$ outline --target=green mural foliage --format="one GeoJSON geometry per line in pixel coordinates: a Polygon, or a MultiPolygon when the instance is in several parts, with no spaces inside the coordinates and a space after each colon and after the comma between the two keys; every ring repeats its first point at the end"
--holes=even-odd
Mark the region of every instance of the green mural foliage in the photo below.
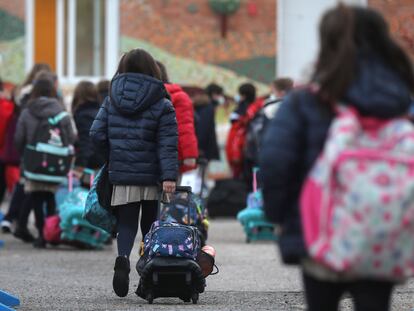
{"type": "Polygon", "coordinates": [[[24,22],[20,19],[19,18],[9,14],[5,11],[1,9],[0,10],[0,41],[6,41],[13,40],[20,37],[24,36],[24,22]]]}
{"type": "Polygon", "coordinates": [[[216,64],[217,65],[231,70],[235,72],[240,75],[249,77],[254,80],[259,81],[263,83],[270,83],[275,78],[276,70],[276,61],[275,57],[270,57],[261,56],[243,60],[238,60],[229,62],[225,62],[216,64]]]}
{"type": "Polygon", "coordinates": [[[233,14],[239,9],[241,0],[209,0],[209,4],[213,11],[219,14],[224,15],[229,15],[233,14]]]}

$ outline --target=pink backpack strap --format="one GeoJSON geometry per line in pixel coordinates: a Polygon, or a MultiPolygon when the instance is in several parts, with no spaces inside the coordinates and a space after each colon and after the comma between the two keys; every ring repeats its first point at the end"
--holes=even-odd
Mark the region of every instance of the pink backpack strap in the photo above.
{"type": "Polygon", "coordinates": [[[71,192],[73,191],[73,172],[71,169],[68,174],[68,191],[71,192]]]}

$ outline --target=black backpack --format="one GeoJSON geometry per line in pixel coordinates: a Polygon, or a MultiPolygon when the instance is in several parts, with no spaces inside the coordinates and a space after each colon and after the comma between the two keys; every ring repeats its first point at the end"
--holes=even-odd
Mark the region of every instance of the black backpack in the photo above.
{"type": "Polygon", "coordinates": [[[27,179],[35,181],[57,184],[64,182],[72,164],[73,154],[73,146],[69,145],[67,137],[64,136],[60,125],[62,120],[69,115],[67,112],[61,112],[54,117],[46,118],[39,118],[39,120],[33,140],[26,145],[23,156],[23,161],[24,175],[27,179]]]}
{"type": "Polygon", "coordinates": [[[228,179],[224,179],[222,180],[217,180],[215,186],[210,193],[208,198],[207,209],[210,217],[236,217],[238,212],[246,207],[246,202],[248,190],[245,182],[240,180],[228,179]]]}
{"type": "Polygon", "coordinates": [[[249,123],[247,128],[246,139],[244,150],[244,157],[254,163],[254,165],[259,165],[259,160],[260,148],[263,136],[271,120],[265,115],[264,109],[268,106],[273,105],[277,105],[281,103],[281,99],[275,100],[269,100],[265,102],[264,106],[255,116],[249,123]]]}

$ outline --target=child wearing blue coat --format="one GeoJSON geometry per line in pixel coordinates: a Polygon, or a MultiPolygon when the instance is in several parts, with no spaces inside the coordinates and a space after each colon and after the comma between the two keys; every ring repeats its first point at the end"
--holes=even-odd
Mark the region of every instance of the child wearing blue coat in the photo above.
{"type": "Polygon", "coordinates": [[[178,136],[175,112],[160,77],[160,72],[152,56],[144,50],[136,49],[127,53],[121,58],[117,73],[111,82],[110,92],[100,109],[91,127],[90,135],[95,146],[102,151],[108,160],[109,180],[113,186],[113,190],[111,203],[117,217],[117,233],[118,255],[115,263],[113,283],[114,292],[121,297],[128,295],[130,265],[129,258],[138,229],[138,221],[140,210],[142,210],[141,225],[142,236],[146,235],[157,216],[157,205],[158,185],[162,184],[163,190],[168,193],[174,192],[178,171],[178,152],[177,148],[178,136]]]}

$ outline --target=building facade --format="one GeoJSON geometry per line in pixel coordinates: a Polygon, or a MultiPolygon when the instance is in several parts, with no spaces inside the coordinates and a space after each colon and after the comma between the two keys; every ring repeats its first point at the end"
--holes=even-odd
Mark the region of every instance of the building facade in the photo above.
{"type": "MultiPolygon", "coordinates": [[[[137,47],[146,49],[169,68],[172,81],[185,85],[204,86],[213,81],[224,85],[229,94],[234,94],[239,84],[248,80],[254,82],[263,94],[268,91],[267,85],[277,74],[292,76],[300,80],[306,78],[315,55],[317,46],[316,26],[323,11],[338,1],[331,0],[143,0],[0,0],[0,76],[4,79],[18,84],[35,62],[48,62],[57,73],[62,84],[72,85],[82,79],[98,80],[102,78],[111,78],[115,72],[120,55],[124,52],[137,47]],[[225,2],[234,6],[226,18],[213,2],[225,2]]],[[[383,13],[390,23],[392,31],[409,52],[414,56],[414,0],[347,0],[351,2],[374,7],[383,13]]]]}

